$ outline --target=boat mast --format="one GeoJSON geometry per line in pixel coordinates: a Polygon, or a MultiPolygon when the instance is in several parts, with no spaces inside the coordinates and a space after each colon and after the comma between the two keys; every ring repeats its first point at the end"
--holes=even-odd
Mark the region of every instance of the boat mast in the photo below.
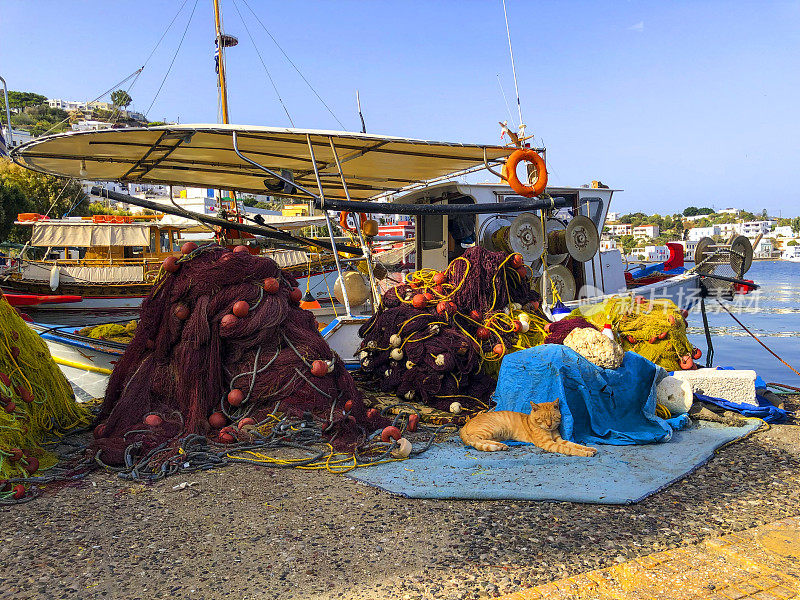
{"type": "Polygon", "coordinates": [[[216,44],[216,48],[218,59],[218,75],[219,79],[218,83],[220,88],[220,98],[223,124],[229,124],[226,81],[225,72],[224,49],[224,43],[220,17],[219,0],[213,0],[215,16],[216,44]]]}

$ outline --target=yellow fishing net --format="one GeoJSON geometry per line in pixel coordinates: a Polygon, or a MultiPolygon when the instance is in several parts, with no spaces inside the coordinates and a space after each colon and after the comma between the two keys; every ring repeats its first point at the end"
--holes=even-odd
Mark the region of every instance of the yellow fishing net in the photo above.
{"type": "Polygon", "coordinates": [[[684,314],[672,301],[664,299],[650,300],[642,297],[625,296],[611,298],[601,303],[581,307],[574,310],[569,316],[582,316],[600,328],[609,322],[624,350],[632,350],[669,371],[691,368],[694,358],[699,357],[699,352],[692,346],[687,337],[686,330],[687,323],[684,314]]]}
{"type": "MultiPolygon", "coordinates": [[[[56,461],[55,457],[43,450],[42,444],[46,439],[80,426],[88,426],[91,421],[90,409],[76,403],[70,384],[53,360],[44,342],[25,322],[0,294],[0,479],[23,477],[33,474],[36,465],[41,469],[52,466],[56,461]]],[[[9,491],[0,491],[0,496],[8,495],[9,491]]]]}
{"type": "Polygon", "coordinates": [[[135,335],[137,324],[137,320],[132,320],[126,324],[120,324],[114,323],[85,327],[78,332],[79,334],[96,339],[113,341],[123,343],[129,343],[135,335]]]}

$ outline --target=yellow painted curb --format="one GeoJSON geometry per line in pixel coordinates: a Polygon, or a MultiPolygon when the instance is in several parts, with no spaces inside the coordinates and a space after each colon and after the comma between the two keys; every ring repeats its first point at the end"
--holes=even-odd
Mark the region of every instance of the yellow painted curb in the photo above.
{"type": "Polygon", "coordinates": [[[800,597],[800,517],[794,517],[731,535],[706,540],[696,545],[683,547],[642,557],[603,569],[588,572],[502,597],[506,600],[642,600],[658,599],[671,600],[787,600],[800,597]]]}

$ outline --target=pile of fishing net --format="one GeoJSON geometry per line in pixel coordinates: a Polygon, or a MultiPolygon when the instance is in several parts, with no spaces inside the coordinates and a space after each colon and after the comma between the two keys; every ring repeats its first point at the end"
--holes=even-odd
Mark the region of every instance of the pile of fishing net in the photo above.
{"type": "Polygon", "coordinates": [[[90,326],[84,328],[78,331],[78,334],[96,339],[110,341],[127,344],[132,340],[136,332],[137,320],[132,320],[125,324],[112,323],[90,326]]]}
{"type": "Polygon", "coordinates": [[[55,465],[58,458],[43,449],[44,443],[71,430],[90,425],[91,415],[87,408],[76,403],[72,389],[65,377],[53,360],[44,342],[25,322],[0,294],[0,503],[22,500],[26,495],[25,483],[28,478],[55,465]]]}
{"type": "Polygon", "coordinates": [[[158,454],[156,468],[170,460],[182,460],[183,445],[200,439],[223,446],[250,440],[248,429],[279,414],[320,424],[326,439],[342,446],[352,444],[384,422],[368,414],[350,373],[320,335],[314,315],[298,307],[302,296],[295,279],[269,258],[253,256],[243,246],[231,251],[212,244],[200,247],[187,242],[180,258],[168,257],[150,295],[144,301],[135,335],[111,375],[95,432],[94,449],[100,464],[133,464],[146,459],[152,464],[154,452],[158,454]]]}
{"type": "Polygon", "coordinates": [[[506,353],[542,343],[545,333],[543,327],[547,322],[540,310],[540,297],[531,290],[529,277],[520,256],[473,247],[457,258],[442,272],[427,269],[408,274],[405,282],[385,292],[378,310],[359,330],[362,341],[358,352],[362,376],[369,381],[375,381],[382,391],[395,393],[401,400],[417,402],[453,412],[486,408],[495,386],[500,362],[506,353]]]}
{"type": "Polygon", "coordinates": [[[612,297],[601,303],[582,307],[570,313],[569,319],[579,318],[586,321],[601,329],[606,323],[610,324],[624,350],[631,350],[669,371],[696,369],[695,361],[702,356],[701,350],[692,346],[688,339],[686,331],[688,313],[678,308],[670,299],[648,299],[641,296],[612,297]]]}

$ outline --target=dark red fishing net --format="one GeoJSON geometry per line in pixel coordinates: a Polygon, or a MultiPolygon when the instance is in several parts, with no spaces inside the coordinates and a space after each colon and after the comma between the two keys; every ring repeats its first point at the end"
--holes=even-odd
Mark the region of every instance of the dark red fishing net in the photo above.
{"type": "Polygon", "coordinates": [[[543,343],[554,344],[562,344],[571,331],[580,328],[588,328],[597,329],[594,325],[582,317],[578,316],[577,317],[565,318],[554,323],[549,324],[547,327],[548,334],[543,343]]]}
{"type": "Polygon", "coordinates": [[[516,342],[517,332],[502,329],[496,317],[512,302],[524,306],[526,311],[540,315],[538,295],[530,290],[530,282],[524,269],[514,266],[513,257],[501,252],[492,252],[480,247],[474,247],[452,262],[444,272],[434,275],[412,275],[410,283],[396,286],[384,293],[379,311],[358,331],[363,339],[360,349],[361,370],[367,379],[373,379],[382,391],[395,393],[400,399],[421,402],[446,411],[454,400],[467,408],[486,407],[497,382],[481,368],[485,358],[501,346],[503,353],[516,342]]]}
{"type": "Polygon", "coordinates": [[[324,424],[340,445],[352,443],[363,433],[358,425],[366,423],[366,410],[354,382],[340,358],[334,354],[320,334],[313,313],[299,308],[295,279],[283,272],[272,259],[227,250],[217,246],[205,246],[180,259],[177,272],[165,275],[143,303],[137,333],[111,375],[96,431],[95,450],[102,450],[100,459],[108,463],[121,464],[127,447],[137,443],[139,455],[180,435],[195,433],[218,439],[220,427],[246,417],[258,418],[276,410],[298,418],[308,411],[324,424]],[[246,315],[237,318],[231,313],[236,302],[246,301],[246,315]],[[144,418],[156,414],[163,422],[154,426],[145,425],[144,418]],[[343,415],[342,408],[348,400],[353,404],[348,417],[343,415]],[[231,390],[239,390],[242,397],[231,400],[231,390]]]}

